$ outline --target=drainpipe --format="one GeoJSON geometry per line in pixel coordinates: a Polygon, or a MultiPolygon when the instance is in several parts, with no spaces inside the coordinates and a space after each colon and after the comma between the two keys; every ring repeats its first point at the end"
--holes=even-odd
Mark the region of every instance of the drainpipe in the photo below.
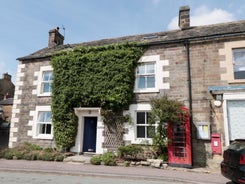
{"type": "Polygon", "coordinates": [[[187,70],[188,74],[187,72],[188,82],[188,89],[189,101],[190,117],[190,130],[191,128],[190,132],[191,142],[191,147],[192,163],[193,165],[193,154],[192,133],[193,118],[192,113],[193,108],[192,107],[192,87],[191,74],[190,57],[190,44],[189,40],[185,40],[184,44],[185,44],[186,51],[187,55],[187,70]]]}

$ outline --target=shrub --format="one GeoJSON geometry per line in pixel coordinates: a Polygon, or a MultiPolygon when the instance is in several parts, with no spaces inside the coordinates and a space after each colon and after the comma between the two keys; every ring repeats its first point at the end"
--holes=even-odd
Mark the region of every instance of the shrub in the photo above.
{"type": "Polygon", "coordinates": [[[90,159],[90,163],[94,165],[100,165],[101,163],[101,156],[100,155],[96,155],[94,156],[90,159]]]}
{"type": "Polygon", "coordinates": [[[7,149],[3,149],[1,150],[0,148],[0,158],[4,158],[5,153],[7,149]]]}
{"type": "Polygon", "coordinates": [[[130,162],[129,161],[125,161],[124,164],[125,167],[129,167],[130,166],[130,162]]]}
{"type": "Polygon", "coordinates": [[[55,161],[60,162],[62,162],[64,160],[65,156],[61,153],[56,153],[55,157],[55,161]]]}
{"type": "Polygon", "coordinates": [[[43,149],[43,148],[37,145],[25,142],[26,143],[20,144],[14,148],[9,148],[4,150],[0,150],[0,158],[13,159],[17,159],[34,160],[53,161],[63,161],[65,155],[61,153],[56,151],[52,148],[47,148],[43,149]]]}
{"type": "Polygon", "coordinates": [[[101,157],[101,159],[104,164],[104,165],[109,166],[115,166],[116,164],[115,155],[111,152],[106,152],[108,153],[104,153],[101,157]]]}
{"type": "Polygon", "coordinates": [[[25,149],[27,151],[38,150],[42,150],[43,148],[38,145],[26,142],[24,143],[23,144],[23,149],[25,149]]]}
{"type": "Polygon", "coordinates": [[[14,149],[11,149],[7,150],[4,154],[4,158],[9,160],[13,159],[13,158],[15,154],[16,153],[12,150],[14,149]]]}
{"type": "Polygon", "coordinates": [[[23,155],[23,159],[28,160],[37,160],[38,158],[39,152],[37,151],[32,151],[23,155]]]}
{"type": "Polygon", "coordinates": [[[118,149],[118,155],[120,158],[129,159],[136,159],[138,154],[142,152],[143,152],[143,148],[141,146],[137,145],[128,145],[126,146],[120,146],[118,149]]]}

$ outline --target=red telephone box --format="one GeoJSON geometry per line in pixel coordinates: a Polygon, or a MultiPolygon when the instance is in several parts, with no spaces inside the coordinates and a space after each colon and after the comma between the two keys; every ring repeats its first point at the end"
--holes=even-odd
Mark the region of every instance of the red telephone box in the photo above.
{"type": "Polygon", "coordinates": [[[168,149],[168,164],[171,166],[187,167],[188,168],[192,167],[192,160],[191,139],[190,119],[189,115],[188,110],[187,108],[182,108],[182,110],[186,112],[183,116],[182,121],[178,122],[176,122],[168,123],[168,136],[169,140],[168,149]]]}

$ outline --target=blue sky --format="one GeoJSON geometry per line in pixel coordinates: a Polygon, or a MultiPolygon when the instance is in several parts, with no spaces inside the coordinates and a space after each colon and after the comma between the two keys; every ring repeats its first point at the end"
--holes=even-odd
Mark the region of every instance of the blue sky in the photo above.
{"type": "Polygon", "coordinates": [[[58,26],[61,28],[60,32],[64,34],[62,27],[65,26],[65,44],[70,43],[77,43],[94,40],[146,33],[165,31],[173,29],[178,29],[177,24],[178,11],[180,6],[189,5],[191,10],[191,26],[200,25],[239,20],[245,20],[245,0],[1,0],[0,11],[0,76],[7,72],[12,75],[13,82],[15,82],[18,62],[16,58],[28,55],[40,49],[47,47],[48,43],[48,31],[58,26]]]}

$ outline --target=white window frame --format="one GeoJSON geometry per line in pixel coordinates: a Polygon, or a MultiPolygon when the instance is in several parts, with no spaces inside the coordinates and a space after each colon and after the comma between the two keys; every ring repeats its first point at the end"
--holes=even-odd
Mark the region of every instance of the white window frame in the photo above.
{"type": "Polygon", "coordinates": [[[231,42],[227,42],[224,44],[224,48],[220,49],[219,50],[219,54],[220,56],[224,56],[224,59],[220,61],[220,65],[222,69],[223,67],[226,71],[225,73],[221,73],[221,80],[229,81],[227,82],[231,84],[234,83],[238,84],[241,83],[245,83],[245,79],[236,79],[234,78],[233,59],[233,49],[245,48],[245,41],[233,41],[231,42]]]}
{"type": "Polygon", "coordinates": [[[235,66],[242,66],[243,69],[244,67],[244,69],[241,71],[245,73],[245,58],[244,57],[243,64],[244,65],[238,65],[235,60],[234,57],[234,53],[240,50],[242,50],[244,53],[245,55],[245,47],[241,48],[233,48],[232,51],[233,68],[234,80],[244,80],[245,78],[242,78],[238,79],[240,78],[235,78],[235,72],[238,72],[236,71],[235,70],[235,66]]]}
{"type": "Polygon", "coordinates": [[[53,139],[53,132],[52,120],[51,118],[51,122],[42,122],[41,123],[37,120],[39,120],[39,116],[40,112],[51,112],[51,106],[36,106],[36,109],[34,114],[33,127],[33,138],[36,139],[53,139]],[[50,123],[51,125],[51,134],[41,134],[39,131],[39,124],[43,124],[44,123],[48,124],[50,123]]]}
{"type": "MultiPolygon", "coordinates": [[[[53,70],[52,66],[44,66],[40,68],[40,71],[38,77],[38,84],[37,88],[38,96],[50,96],[52,95],[52,91],[48,92],[43,92],[43,83],[48,82],[46,81],[43,81],[43,77],[45,72],[52,72],[53,70]]],[[[50,83],[52,84],[52,81],[48,81],[50,83]]]]}
{"type": "Polygon", "coordinates": [[[170,89],[170,86],[168,82],[164,83],[163,80],[163,78],[169,78],[169,71],[163,71],[163,66],[169,66],[169,61],[167,60],[160,60],[160,55],[151,55],[149,56],[145,56],[141,57],[139,61],[138,60],[139,64],[143,64],[154,63],[155,65],[154,71],[155,79],[155,87],[153,88],[138,88],[137,83],[138,83],[137,76],[137,71],[138,67],[136,70],[136,76],[134,92],[137,93],[155,93],[160,91],[160,89],[170,89]]]}
{"type": "MultiPolygon", "coordinates": [[[[126,123],[125,128],[128,129],[128,133],[126,134],[124,134],[124,140],[127,141],[131,142],[133,144],[142,144],[147,143],[152,144],[152,138],[137,138],[137,112],[151,112],[151,105],[146,103],[142,104],[131,104],[129,108],[129,110],[124,112],[124,115],[126,115],[128,114],[131,118],[132,123],[127,124],[126,123]]],[[[157,123],[154,125],[153,126],[157,127],[158,124],[157,123]]]]}
{"type": "Polygon", "coordinates": [[[138,90],[148,90],[155,89],[156,87],[156,62],[145,62],[143,63],[139,63],[141,64],[137,67],[136,76],[136,86],[138,90]],[[148,82],[147,81],[150,77],[154,78],[154,87],[149,87],[147,86],[148,82]],[[141,79],[144,78],[145,80],[144,88],[139,88],[139,80],[141,79]],[[147,70],[150,65],[152,66],[153,64],[153,71],[152,73],[147,71],[147,70]],[[144,71],[142,73],[138,72],[140,71],[139,67],[143,68],[144,71]]]}
{"type": "Polygon", "coordinates": [[[136,120],[135,124],[136,128],[136,138],[139,139],[152,139],[152,138],[147,136],[148,134],[148,127],[149,127],[151,126],[155,128],[155,132],[156,130],[156,124],[152,124],[152,125],[147,121],[147,113],[150,113],[150,111],[135,111],[136,115],[136,120]],[[144,124],[138,124],[138,118],[137,120],[138,114],[139,113],[144,113],[145,118],[144,116],[146,123],[144,124]],[[145,131],[145,133],[144,137],[138,137],[138,127],[144,127],[145,131]]]}

